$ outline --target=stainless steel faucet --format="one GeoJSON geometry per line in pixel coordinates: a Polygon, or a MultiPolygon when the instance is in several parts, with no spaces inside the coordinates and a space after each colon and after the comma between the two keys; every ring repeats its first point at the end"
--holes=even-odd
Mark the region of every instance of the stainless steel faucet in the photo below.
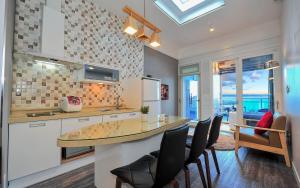
{"type": "Polygon", "coordinates": [[[116,109],[120,109],[120,102],[119,104],[120,100],[120,96],[117,96],[116,99],[116,109]]]}

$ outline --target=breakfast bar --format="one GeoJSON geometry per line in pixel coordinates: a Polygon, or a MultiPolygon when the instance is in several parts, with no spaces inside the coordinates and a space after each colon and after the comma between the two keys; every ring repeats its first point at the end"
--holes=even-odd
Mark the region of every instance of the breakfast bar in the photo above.
{"type": "Polygon", "coordinates": [[[154,117],[150,118],[146,121],[142,121],[140,118],[95,124],[63,135],[58,138],[58,147],[72,147],[95,146],[95,186],[98,188],[111,188],[115,186],[115,177],[109,172],[113,169],[130,163],[152,151],[159,149],[162,136],[164,131],[178,127],[187,123],[189,120],[185,118],[176,116],[171,116],[160,122],[159,117],[154,117]]]}

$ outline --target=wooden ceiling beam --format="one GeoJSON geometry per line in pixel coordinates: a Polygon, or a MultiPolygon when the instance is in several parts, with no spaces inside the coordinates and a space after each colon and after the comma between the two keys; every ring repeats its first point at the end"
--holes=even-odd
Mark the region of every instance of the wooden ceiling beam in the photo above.
{"type": "Polygon", "coordinates": [[[152,30],[158,33],[162,31],[153,24],[147,20],[142,16],[134,10],[131,8],[127,6],[126,5],[123,9],[123,13],[124,12],[136,19],[138,21],[146,26],[152,30]]]}

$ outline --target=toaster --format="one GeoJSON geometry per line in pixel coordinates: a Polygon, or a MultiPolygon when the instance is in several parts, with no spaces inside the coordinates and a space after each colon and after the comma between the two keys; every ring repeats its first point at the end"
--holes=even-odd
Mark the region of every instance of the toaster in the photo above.
{"type": "Polygon", "coordinates": [[[60,102],[61,108],[64,112],[77,112],[81,110],[82,108],[82,101],[80,97],[74,96],[66,96],[61,99],[61,104],[60,102]]]}

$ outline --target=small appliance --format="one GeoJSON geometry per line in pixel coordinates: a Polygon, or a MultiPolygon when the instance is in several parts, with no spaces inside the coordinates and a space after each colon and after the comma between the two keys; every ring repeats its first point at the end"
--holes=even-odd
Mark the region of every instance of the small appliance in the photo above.
{"type": "Polygon", "coordinates": [[[65,112],[77,112],[81,110],[82,108],[82,102],[80,97],[74,96],[66,96],[61,99],[61,109],[65,112]]]}

